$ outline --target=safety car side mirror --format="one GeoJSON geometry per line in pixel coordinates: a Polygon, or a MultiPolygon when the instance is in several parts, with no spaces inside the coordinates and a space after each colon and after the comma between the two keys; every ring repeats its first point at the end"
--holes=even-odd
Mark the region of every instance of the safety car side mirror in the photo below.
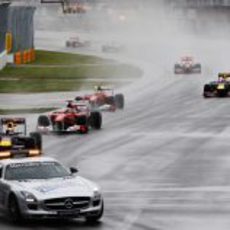
{"type": "Polygon", "coordinates": [[[74,167],[70,167],[70,170],[71,174],[76,174],[78,171],[78,169],[74,167]]]}

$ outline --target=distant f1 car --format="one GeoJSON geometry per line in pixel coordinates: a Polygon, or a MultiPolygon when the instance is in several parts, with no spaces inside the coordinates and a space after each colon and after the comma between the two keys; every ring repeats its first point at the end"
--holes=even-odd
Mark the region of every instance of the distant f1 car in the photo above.
{"type": "Polygon", "coordinates": [[[121,44],[114,42],[113,42],[106,44],[102,45],[101,50],[102,52],[109,53],[116,53],[120,52],[124,50],[124,46],[121,44]]]}
{"type": "Polygon", "coordinates": [[[86,40],[85,41],[81,41],[79,37],[73,37],[75,38],[71,38],[66,41],[66,47],[76,48],[80,48],[89,47],[90,45],[90,41],[86,40]]]}
{"type": "Polygon", "coordinates": [[[36,132],[31,132],[28,137],[27,134],[27,129],[26,122],[25,118],[16,118],[6,117],[0,119],[0,158],[4,158],[15,157],[19,155],[26,156],[37,156],[41,154],[42,152],[42,139],[40,133],[36,132]]]}
{"type": "Polygon", "coordinates": [[[208,83],[204,85],[203,91],[203,95],[205,98],[212,97],[226,97],[230,96],[230,73],[219,73],[218,75],[218,79],[217,81],[213,81],[208,83]]]}
{"type": "Polygon", "coordinates": [[[180,62],[176,63],[174,67],[174,73],[177,74],[200,74],[201,72],[201,65],[200,63],[196,63],[194,62],[194,58],[190,56],[186,56],[181,58],[180,62]]]}
{"type": "Polygon", "coordinates": [[[114,94],[114,89],[109,87],[97,86],[95,88],[95,92],[92,94],[86,95],[82,97],[77,96],[75,99],[76,101],[81,100],[87,100],[89,103],[92,111],[112,111],[112,112],[116,110],[117,109],[124,109],[125,100],[124,99],[124,95],[122,94],[114,94]]]}
{"type": "Polygon", "coordinates": [[[83,133],[81,134],[88,133],[88,132],[90,128],[98,130],[101,129],[102,123],[102,116],[100,112],[98,111],[91,111],[89,107],[86,103],[76,103],[72,101],[68,101],[67,107],[53,112],[48,115],[41,115],[38,117],[37,124],[37,130],[40,132],[45,133],[53,131],[53,132],[60,133],[83,133]]]}

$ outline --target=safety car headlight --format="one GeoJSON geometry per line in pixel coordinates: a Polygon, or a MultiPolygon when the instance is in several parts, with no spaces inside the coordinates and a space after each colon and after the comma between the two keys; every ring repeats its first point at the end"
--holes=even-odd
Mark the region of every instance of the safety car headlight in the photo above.
{"type": "Polygon", "coordinates": [[[37,202],[37,200],[35,196],[31,193],[26,191],[21,191],[21,195],[22,194],[24,198],[27,203],[33,203],[37,202]]]}
{"type": "Polygon", "coordinates": [[[101,196],[101,192],[97,189],[94,189],[93,195],[93,199],[96,200],[100,200],[102,195],[101,196]]]}

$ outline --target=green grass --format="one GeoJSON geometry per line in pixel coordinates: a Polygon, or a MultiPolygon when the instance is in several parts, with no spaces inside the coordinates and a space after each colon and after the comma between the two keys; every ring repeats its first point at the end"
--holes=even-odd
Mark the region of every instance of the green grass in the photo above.
{"type": "Polygon", "coordinates": [[[62,65],[83,64],[92,63],[105,63],[112,62],[111,60],[107,60],[93,56],[76,54],[63,53],[57,52],[47,51],[37,50],[36,53],[36,60],[33,64],[41,65],[39,64],[46,65],[51,65],[55,64],[62,65]]]}
{"type": "Polygon", "coordinates": [[[4,68],[4,70],[0,71],[0,93],[44,92],[55,91],[73,91],[82,88],[90,88],[95,85],[100,84],[112,85],[116,86],[127,83],[141,76],[142,74],[141,70],[131,65],[119,64],[113,61],[92,56],[75,54],[71,54],[38,50],[36,53],[36,60],[34,63],[20,66],[15,66],[9,65],[4,68]],[[128,81],[124,83],[120,81],[124,79],[128,81]]]}
{"type": "Polygon", "coordinates": [[[12,109],[0,109],[0,115],[18,114],[22,114],[35,113],[41,113],[48,112],[54,110],[58,109],[57,108],[51,107],[49,108],[28,108],[12,109]]]}

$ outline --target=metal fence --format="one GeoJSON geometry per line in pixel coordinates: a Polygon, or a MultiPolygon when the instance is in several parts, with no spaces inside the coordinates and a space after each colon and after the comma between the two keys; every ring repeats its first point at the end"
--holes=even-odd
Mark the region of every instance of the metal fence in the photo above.
{"type": "Polygon", "coordinates": [[[24,7],[26,6],[10,6],[8,12],[8,21],[7,30],[12,33],[13,41],[12,53],[13,52],[15,52],[29,49],[34,48],[34,21],[33,19],[35,8],[30,6],[24,7]]]}
{"type": "Polygon", "coordinates": [[[5,35],[7,31],[7,24],[8,10],[8,6],[7,4],[4,4],[0,5],[0,54],[5,48],[5,35]]]}

